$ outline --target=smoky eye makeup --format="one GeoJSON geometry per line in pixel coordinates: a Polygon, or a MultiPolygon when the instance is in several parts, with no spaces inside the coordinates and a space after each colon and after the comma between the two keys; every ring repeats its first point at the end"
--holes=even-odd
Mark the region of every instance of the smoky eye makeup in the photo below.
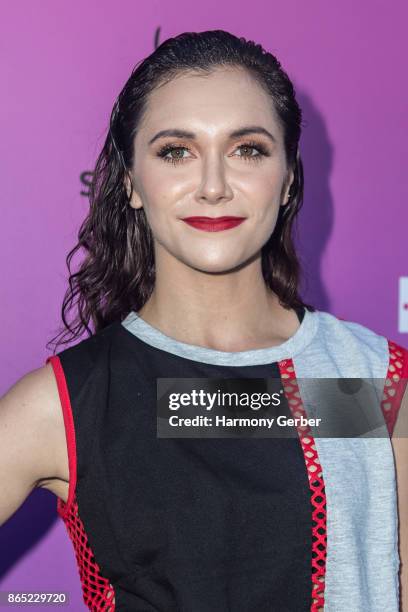
{"type": "MultiPolygon", "coordinates": [[[[240,150],[240,155],[235,156],[246,162],[258,162],[271,155],[269,148],[262,143],[248,139],[234,147],[234,151],[240,150]]],[[[171,142],[173,143],[167,143],[160,147],[156,153],[156,156],[165,162],[168,162],[174,164],[184,163],[189,157],[182,156],[184,151],[191,152],[188,146],[182,143],[171,142]],[[173,152],[177,152],[176,157],[171,156],[173,152]]]]}

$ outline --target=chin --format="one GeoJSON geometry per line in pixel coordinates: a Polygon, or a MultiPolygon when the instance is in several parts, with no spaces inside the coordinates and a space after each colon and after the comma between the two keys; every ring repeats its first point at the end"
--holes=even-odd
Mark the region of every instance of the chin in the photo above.
{"type": "Polygon", "coordinates": [[[200,271],[204,273],[214,274],[218,273],[219,274],[232,272],[232,271],[241,267],[245,264],[245,261],[230,260],[229,258],[222,258],[210,261],[203,261],[203,257],[198,261],[183,261],[193,269],[200,271]]]}

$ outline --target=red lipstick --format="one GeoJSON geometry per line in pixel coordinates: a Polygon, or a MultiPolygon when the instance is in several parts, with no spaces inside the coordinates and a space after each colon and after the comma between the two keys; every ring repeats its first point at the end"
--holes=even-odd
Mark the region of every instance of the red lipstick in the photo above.
{"type": "Polygon", "coordinates": [[[191,216],[182,219],[183,221],[196,228],[201,230],[214,232],[215,231],[222,231],[237,226],[245,220],[245,217],[224,216],[220,217],[191,216]]]}

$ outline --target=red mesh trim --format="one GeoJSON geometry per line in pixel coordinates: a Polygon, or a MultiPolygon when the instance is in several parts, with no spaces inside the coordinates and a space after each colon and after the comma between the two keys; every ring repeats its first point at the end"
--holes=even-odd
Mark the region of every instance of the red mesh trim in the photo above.
{"type": "MultiPolygon", "coordinates": [[[[325,489],[322,471],[315,442],[309,426],[299,426],[297,429],[305,460],[311,493],[312,513],[312,553],[311,557],[312,599],[311,612],[322,612],[324,608],[324,598],[327,546],[327,517],[325,489]]],[[[307,417],[301,398],[297,382],[293,362],[290,358],[279,362],[279,367],[283,386],[290,410],[294,418],[307,417]]]]}
{"type": "Polygon", "coordinates": [[[97,612],[102,611],[113,612],[115,608],[114,588],[107,579],[102,576],[93,554],[82,522],[79,516],[77,501],[75,495],[77,476],[76,442],[73,416],[68,389],[62,365],[58,356],[49,356],[46,361],[51,363],[56,379],[63,414],[67,445],[69,469],[69,486],[67,503],[57,496],[57,513],[63,520],[71,540],[73,544],[81,582],[84,602],[90,610],[97,612]]]}
{"type": "Polygon", "coordinates": [[[58,356],[53,355],[47,358],[46,363],[51,362],[56,380],[63,414],[67,445],[69,469],[69,488],[67,501],[63,509],[60,503],[60,499],[57,497],[57,510],[61,516],[68,512],[73,501],[76,484],[77,475],[76,452],[76,444],[74,423],[72,411],[68,389],[62,365],[58,356]]]}
{"type": "Polygon", "coordinates": [[[68,510],[62,499],[58,498],[59,502],[58,507],[58,512],[64,522],[70,538],[73,544],[82,587],[83,599],[89,610],[97,612],[101,611],[112,612],[115,610],[115,596],[114,589],[108,579],[103,577],[99,567],[95,559],[91,548],[82,522],[79,516],[77,501],[75,497],[68,510]]]}
{"type": "Polygon", "coordinates": [[[388,369],[384,386],[383,396],[381,407],[390,437],[392,436],[401,403],[407,383],[408,373],[408,351],[393,341],[388,340],[389,356],[389,362],[388,369]]]}

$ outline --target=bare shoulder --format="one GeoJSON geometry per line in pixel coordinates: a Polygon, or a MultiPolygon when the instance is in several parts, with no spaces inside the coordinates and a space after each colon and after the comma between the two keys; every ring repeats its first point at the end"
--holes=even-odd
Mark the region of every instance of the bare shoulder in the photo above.
{"type": "Polygon", "coordinates": [[[0,400],[0,486],[6,494],[1,497],[5,502],[0,503],[0,523],[10,515],[10,509],[13,513],[35,487],[43,486],[49,488],[48,484],[54,480],[69,481],[69,476],[65,429],[58,389],[52,365],[48,364],[27,373],[12,386],[0,400]]]}

